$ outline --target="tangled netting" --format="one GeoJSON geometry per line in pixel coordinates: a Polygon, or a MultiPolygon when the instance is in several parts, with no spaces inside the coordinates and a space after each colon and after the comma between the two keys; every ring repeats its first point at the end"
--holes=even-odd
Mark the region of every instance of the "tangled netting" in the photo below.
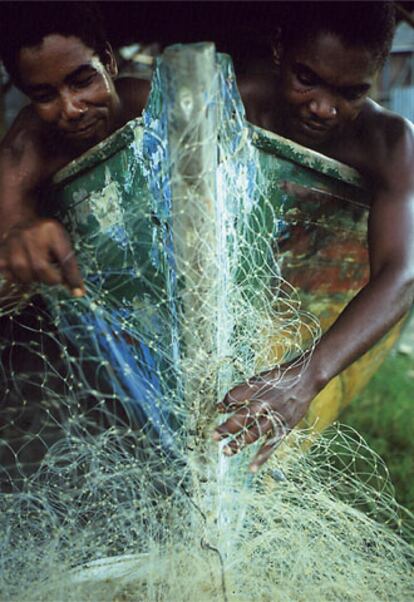
{"type": "Polygon", "coordinates": [[[335,425],[314,441],[304,430],[292,433],[259,475],[248,474],[247,465],[255,450],[248,450],[231,459],[224,457],[209,435],[217,421],[215,405],[232,386],[278,362],[286,366],[279,374],[280,383],[289,381],[289,370],[304,366],[321,332],[316,318],[302,310],[298,295],[282,277],[275,245],[280,224],[266,198],[266,183],[249,137],[228,59],[216,56],[210,45],[171,49],[158,67],[144,120],[134,125],[134,139],[128,143],[129,159],[115,175],[104,167],[104,186],[99,194],[79,192],[64,221],[72,236],[88,290],[85,298],[75,299],[61,290],[42,288],[2,303],[1,498],[1,601],[207,601],[412,600],[413,590],[413,551],[402,535],[410,531],[410,517],[395,502],[385,466],[356,433],[335,425]]]}

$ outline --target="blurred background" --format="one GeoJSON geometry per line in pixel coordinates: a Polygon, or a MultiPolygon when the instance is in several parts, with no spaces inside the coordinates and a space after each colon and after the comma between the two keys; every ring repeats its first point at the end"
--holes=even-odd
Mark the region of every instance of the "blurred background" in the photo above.
{"type": "MultiPolygon", "coordinates": [[[[146,1],[123,2],[98,2],[104,15],[109,39],[117,55],[121,75],[131,75],[150,80],[155,59],[168,44],[202,41],[214,41],[218,50],[232,55],[237,73],[272,71],[272,39],[284,10],[290,10],[288,2],[239,2],[146,1]]],[[[397,499],[414,513],[414,322],[412,318],[407,324],[401,340],[363,394],[356,398],[342,416],[342,421],[356,428],[385,460],[396,488],[397,499]]],[[[414,2],[396,2],[398,24],[390,57],[373,90],[372,97],[384,106],[414,121],[414,2]]],[[[27,100],[11,83],[2,70],[0,94],[0,135],[4,133],[27,100]]],[[[5,5],[11,5],[24,17],[25,2],[0,2],[0,14],[5,5]]]]}

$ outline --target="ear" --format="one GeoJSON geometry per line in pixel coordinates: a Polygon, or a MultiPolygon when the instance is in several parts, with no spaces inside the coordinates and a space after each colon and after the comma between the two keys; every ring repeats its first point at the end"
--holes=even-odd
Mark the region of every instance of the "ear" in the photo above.
{"type": "Polygon", "coordinates": [[[118,74],[118,68],[117,64],[112,47],[109,42],[106,42],[105,57],[104,64],[107,71],[112,78],[115,78],[118,74]]]}

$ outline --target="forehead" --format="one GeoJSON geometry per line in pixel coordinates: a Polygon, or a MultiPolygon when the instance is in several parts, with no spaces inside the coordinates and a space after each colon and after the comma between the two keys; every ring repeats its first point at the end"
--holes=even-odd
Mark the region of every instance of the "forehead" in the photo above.
{"type": "Polygon", "coordinates": [[[320,32],[287,49],[286,58],[289,63],[300,63],[305,65],[313,71],[322,79],[336,86],[351,86],[364,83],[370,83],[378,68],[377,62],[371,51],[367,47],[345,45],[339,36],[331,33],[320,32]]]}
{"type": "Polygon", "coordinates": [[[80,39],[74,36],[67,37],[57,34],[52,34],[45,37],[40,45],[31,47],[22,48],[19,54],[19,73],[22,81],[35,85],[46,83],[52,83],[64,78],[82,65],[89,64],[95,67],[101,64],[94,50],[85,45],[80,39]]]}

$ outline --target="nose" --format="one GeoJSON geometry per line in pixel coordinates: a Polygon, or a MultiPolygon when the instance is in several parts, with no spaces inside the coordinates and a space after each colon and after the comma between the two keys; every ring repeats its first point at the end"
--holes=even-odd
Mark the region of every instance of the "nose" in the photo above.
{"type": "Polygon", "coordinates": [[[80,98],[75,94],[68,92],[66,92],[61,95],[61,108],[62,116],[65,120],[70,121],[79,119],[86,112],[86,108],[80,98]]]}
{"type": "Polygon", "coordinates": [[[322,120],[327,121],[334,119],[337,115],[337,109],[334,97],[330,95],[326,94],[321,94],[312,99],[309,104],[309,109],[312,115],[318,119],[322,120]]]}

